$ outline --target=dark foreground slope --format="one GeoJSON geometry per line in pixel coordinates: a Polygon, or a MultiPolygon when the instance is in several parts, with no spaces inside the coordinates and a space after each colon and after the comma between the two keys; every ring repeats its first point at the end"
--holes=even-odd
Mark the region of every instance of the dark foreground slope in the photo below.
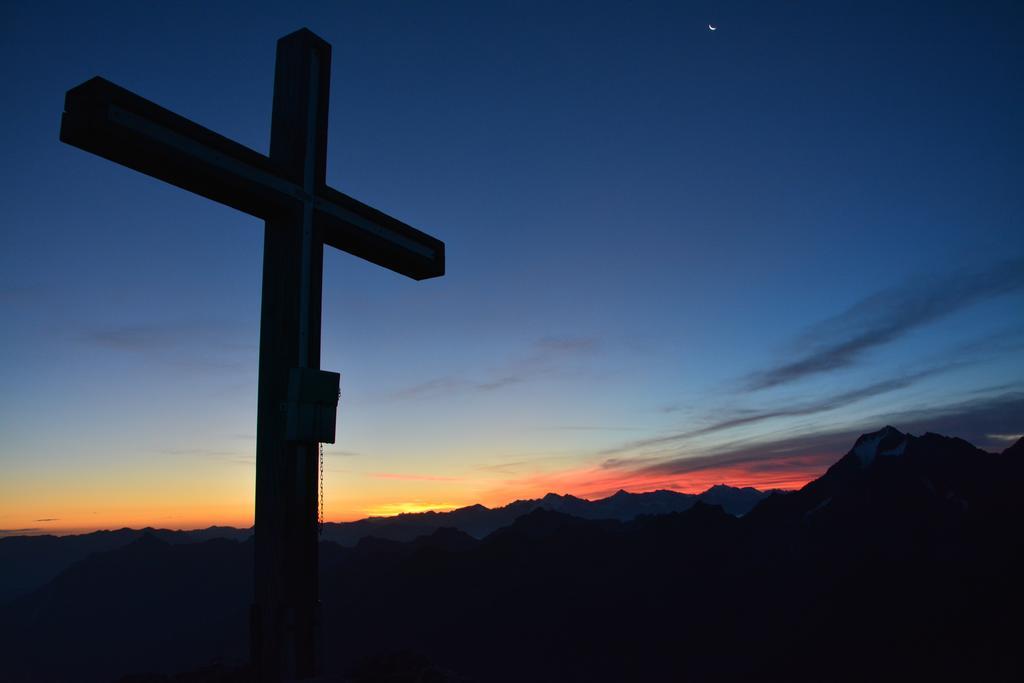
{"type": "Polygon", "coordinates": [[[170,671],[196,667],[215,657],[240,658],[244,653],[246,618],[252,583],[251,544],[218,539],[196,544],[173,545],[148,533],[126,547],[93,555],[71,567],[42,588],[0,610],[0,642],[11,649],[0,665],[0,681],[105,681],[132,670],[170,671]]]}
{"type": "MultiPolygon", "coordinates": [[[[691,681],[1020,680],[1022,673],[1018,626],[1024,605],[1020,588],[1023,456],[1020,445],[1002,454],[985,453],[962,441],[930,434],[913,438],[888,429],[865,437],[825,475],[799,492],[771,497],[741,519],[701,503],[682,513],[643,517],[630,522],[587,520],[540,508],[480,541],[457,530],[441,530],[411,543],[365,539],[352,549],[322,544],[322,578],[327,670],[360,674],[355,680],[421,680],[414,665],[404,678],[374,676],[397,662],[430,662],[437,671],[458,672],[461,681],[691,681]]],[[[0,612],[0,641],[10,648],[0,680],[103,680],[132,671],[180,671],[242,658],[251,568],[249,544],[226,541],[174,546],[146,537],[131,546],[84,560],[41,589],[0,612]]]]}
{"type": "MultiPolygon", "coordinates": [[[[548,509],[587,519],[617,519],[625,522],[644,514],[660,514],[685,511],[700,501],[721,505],[726,512],[739,516],[747,513],[770,493],[751,488],[737,488],[718,484],[699,494],[689,494],[664,490],[642,493],[619,492],[606,498],[591,501],[573,496],[550,493],[542,498],[521,500],[496,508],[474,505],[443,512],[408,513],[390,517],[373,517],[351,522],[325,524],[322,539],[350,548],[367,536],[405,542],[430,534],[441,528],[456,528],[479,539],[512,523],[519,517],[536,509],[548,509]]],[[[95,553],[119,549],[148,534],[171,544],[194,543],[219,538],[243,541],[251,535],[251,530],[220,526],[188,531],[160,529],[125,529],[64,536],[43,535],[0,537],[0,605],[42,586],[71,565],[95,553]]]]}
{"type": "Polygon", "coordinates": [[[420,649],[438,663],[485,681],[760,680],[815,681],[892,680],[1019,680],[1023,673],[1018,625],[1022,612],[1022,453],[987,454],[960,440],[928,434],[916,439],[889,429],[866,437],[822,478],[796,494],[773,496],[741,520],[702,504],[685,513],[640,519],[630,524],[587,522],[544,511],[535,512],[465,551],[413,553],[400,562],[374,562],[372,557],[331,571],[325,583],[334,643],[350,642],[350,650],[332,649],[332,664],[341,669],[352,652],[366,653],[382,646],[420,649]]]}
{"type": "Polygon", "coordinates": [[[45,535],[0,537],[0,605],[44,585],[69,566],[91,555],[124,547],[146,535],[153,536],[170,544],[182,544],[195,543],[217,538],[243,540],[251,535],[251,530],[220,526],[187,531],[145,528],[96,531],[91,533],[63,536],[45,535]]]}

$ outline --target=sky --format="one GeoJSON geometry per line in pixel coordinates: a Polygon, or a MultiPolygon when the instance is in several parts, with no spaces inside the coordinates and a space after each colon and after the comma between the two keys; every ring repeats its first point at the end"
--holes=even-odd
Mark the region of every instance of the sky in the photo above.
{"type": "Polygon", "coordinates": [[[856,435],[890,424],[915,434],[935,430],[999,451],[1024,432],[1024,91],[1024,7],[1018,2],[849,2],[774,0],[739,2],[382,2],[3,3],[0,9],[0,67],[7,93],[0,115],[0,202],[0,533],[61,533],[127,526],[183,528],[252,524],[257,366],[263,227],[261,221],[57,141],[64,91],[97,74],[261,153],[268,151],[275,41],[304,26],[333,44],[327,183],[446,242],[447,274],[419,283],[330,248],[325,255],[322,368],[342,373],[337,443],[325,446],[325,518],[334,521],[480,503],[493,506],[554,491],[596,499],[622,489],[700,491],[715,483],[792,489],[819,475],[851,447],[856,435]]]}

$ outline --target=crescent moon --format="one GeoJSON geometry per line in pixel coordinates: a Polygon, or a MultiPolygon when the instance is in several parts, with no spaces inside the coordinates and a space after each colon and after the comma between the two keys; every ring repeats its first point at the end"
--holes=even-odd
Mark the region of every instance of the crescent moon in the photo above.
{"type": "Polygon", "coordinates": [[[708,27],[710,31],[716,31],[717,29],[717,27],[710,24],[708,24],[708,27]]]}

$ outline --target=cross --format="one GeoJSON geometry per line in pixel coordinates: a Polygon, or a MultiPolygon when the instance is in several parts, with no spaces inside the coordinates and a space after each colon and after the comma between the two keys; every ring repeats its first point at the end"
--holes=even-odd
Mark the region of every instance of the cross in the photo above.
{"type": "Polygon", "coordinates": [[[257,414],[254,601],[251,613],[251,646],[254,666],[262,681],[312,677],[317,674],[319,654],[317,442],[333,442],[339,375],[320,371],[323,246],[327,244],[417,280],[441,276],[445,270],[444,243],[326,185],[326,152],[331,46],[306,28],[279,39],[277,47],[269,157],[256,152],[98,77],[67,91],[59,138],[64,142],[265,220],[257,414]]]}

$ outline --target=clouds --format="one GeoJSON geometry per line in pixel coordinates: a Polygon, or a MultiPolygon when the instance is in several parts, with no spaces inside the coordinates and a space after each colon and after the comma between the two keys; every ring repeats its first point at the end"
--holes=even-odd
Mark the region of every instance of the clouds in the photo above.
{"type": "Polygon", "coordinates": [[[986,299],[1016,291],[1024,287],[1024,258],[999,262],[986,271],[958,271],[879,292],[861,301],[837,316],[817,324],[803,335],[799,345],[808,349],[796,360],[787,362],[753,373],[746,378],[745,385],[752,390],[761,390],[797,381],[812,376],[852,366],[869,350],[895,341],[912,331],[986,299]]]}
{"type": "MultiPolygon", "coordinates": [[[[733,410],[730,416],[713,420],[710,424],[657,437],[635,441],[604,451],[605,456],[658,446],[665,446],[704,436],[780,418],[811,416],[847,407],[860,401],[909,387],[921,380],[945,371],[954,366],[948,365],[928,369],[896,378],[876,382],[842,392],[802,402],[762,409],[745,409],[733,410]]],[[[628,465],[629,459],[612,458],[605,462],[606,467],[628,465]]]]}
{"type": "Polygon", "coordinates": [[[453,377],[439,377],[401,389],[390,394],[389,398],[399,400],[406,400],[424,398],[455,393],[473,388],[473,384],[464,379],[453,377]]]}
{"type": "Polygon", "coordinates": [[[200,319],[118,325],[81,324],[71,335],[75,342],[100,351],[108,352],[120,362],[145,362],[155,367],[169,368],[176,372],[237,378],[244,375],[251,375],[257,363],[257,344],[255,340],[245,341],[244,325],[227,321],[200,319]]]}
{"type": "Polygon", "coordinates": [[[536,380],[559,373],[565,364],[572,359],[592,354],[599,348],[599,340],[589,337],[564,337],[546,336],[534,341],[526,354],[509,362],[492,372],[489,377],[471,378],[451,375],[435,378],[392,392],[388,398],[399,400],[419,399],[468,393],[485,393],[536,380]]]}
{"type": "Polygon", "coordinates": [[[1017,433],[1013,434],[987,434],[986,437],[996,442],[1004,442],[1008,445],[1010,445],[1023,438],[1024,438],[1024,433],[1017,433]]]}
{"type": "Polygon", "coordinates": [[[989,434],[1011,434],[1019,432],[1024,421],[1024,391],[1009,391],[980,396],[960,402],[936,405],[883,416],[877,416],[848,425],[827,426],[813,433],[776,437],[768,436],[731,446],[727,444],[704,454],[694,455],[684,449],[653,462],[642,463],[630,473],[643,478],[681,476],[708,470],[741,470],[752,476],[760,473],[788,471],[818,475],[850,449],[859,434],[874,431],[888,422],[905,432],[920,434],[929,431],[963,438],[981,447],[1000,450],[1006,447],[1006,442],[990,438],[989,434]]]}
{"type": "Polygon", "coordinates": [[[715,422],[707,426],[681,434],[679,438],[700,436],[776,418],[808,416],[843,408],[868,398],[874,397],[908,387],[923,379],[944,372],[948,367],[937,367],[897,378],[881,381],[810,401],[779,407],[761,410],[744,410],[740,415],[715,422]]]}
{"type": "Polygon", "coordinates": [[[553,352],[588,352],[596,350],[599,344],[597,339],[592,337],[560,337],[548,336],[540,339],[535,342],[535,346],[538,350],[553,352]]]}
{"type": "MultiPolygon", "coordinates": [[[[1011,319],[1011,326],[944,351],[945,360],[933,359],[932,365],[834,391],[830,394],[770,402],[762,407],[732,407],[688,419],[682,428],[601,451],[597,470],[591,468],[584,479],[597,487],[611,485],[646,489],[653,485],[694,490],[714,481],[761,486],[797,486],[818,476],[849,449],[858,436],[889,423],[914,434],[930,431],[965,438],[981,448],[1002,451],[1024,427],[1024,396],[1018,373],[1003,374],[1003,384],[966,392],[964,387],[939,395],[920,394],[901,410],[866,417],[862,408],[854,418],[844,409],[875,397],[912,387],[933,376],[988,362],[997,356],[1021,351],[1021,326],[1011,319]],[[816,417],[812,422],[794,418],[816,417]]],[[[1024,259],[1000,261],[985,270],[953,271],[872,294],[838,315],[814,325],[797,338],[797,346],[803,350],[795,359],[744,376],[732,399],[860,364],[870,350],[895,342],[911,332],[988,299],[1024,289],[1024,259]]]]}
{"type": "Polygon", "coordinates": [[[172,344],[179,335],[177,330],[170,326],[144,325],[124,325],[93,329],[83,332],[80,336],[81,341],[105,348],[117,351],[128,351],[139,352],[163,349],[172,344]]]}
{"type": "Polygon", "coordinates": [[[385,473],[380,472],[376,473],[370,473],[366,476],[377,479],[410,481],[429,482],[465,482],[465,479],[458,477],[453,477],[394,473],[385,473]]]}
{"type": "Polygon", "coordinates": [[[1024,431],[1024,387],[1017,385],[1016,389],[994,393],[977,392],[975,396],[959,402],[904,411],[893,416],[893,422],[903,430],[918,433],[928,431],[959,437],[987,450],[999,451],[1011,445],[1002,436],[1015,435],[1024,431]]]}
{"type": "Polygon", "coordinates": [[[77,337],[81,342],[116,351],[151,352],[160,351],[190,343],[199,343],[233,351],[254,349],[256,344],[239,342],[243,325],[211,320],[182,320],[173,322],[99,326],[84,327],[77,337]]]}
{"type": "Polygon", "coordinates": [[[590,497],[603,497],[621,488],[633,491],[664,489],[698,492],[718,483],[761,488],[798,488],[821,475],[851,448],[859,435],[876,430],[886,424],[892,424],[902,431],[917,435],[930,431],[963,438],[984,449],[999,452],[1012,445],[1006,437],[1018,434],[1024,421],[1024,391],[992,387],[966,400],[943,403],[898,413],[872,416],[853,423],[832,422],[819,425],[812,431],[766,433],[756,437],[700,447],[680,442],[672,444],[635,445],[629,457],[607,459],[597,465],[565,469],[557,472],[542,472],[505,482],[506,491],[529,496],[541,489],[590,497]]]}

